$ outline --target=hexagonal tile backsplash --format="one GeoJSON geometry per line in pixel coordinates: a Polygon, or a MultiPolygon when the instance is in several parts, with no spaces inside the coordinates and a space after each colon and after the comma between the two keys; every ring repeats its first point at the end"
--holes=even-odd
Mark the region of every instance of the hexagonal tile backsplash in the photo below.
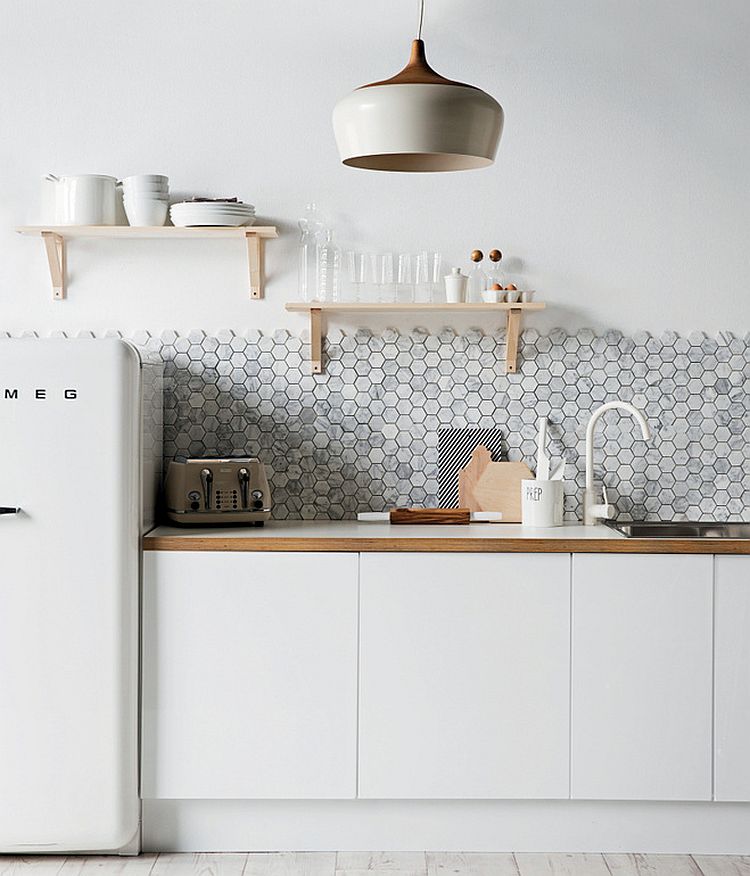
{"type": "Polygon", "coordinates": [[[604,415],[596,441],[596,477],[605,483],[621,517],[637,519],[750,518],[750,337],[690,335],[606,334],[525,331],[521,338],[518,375],[504,373],[505,335],[472,331],[459,335],[448,329],[438,332],[332,333],[324,347],[325,374],[315,377],[308,375],[308,340],[281,330],[272,334],[193,331],[184,337],[169,331],[154,339],[141,332],[133,339],[162,354],[165,361],[165,456],[248,453],[259,456],[269,469],[276,518],[345,518],[361,510],[380,510],[396,505],[437,504],[437,445],[439,428],[493,427],[506,433],[508,459],[523,459],[534,468],[537,417],[549,417],[552,454],[569,462],[565,506],[568,519],[580,518],[584,473],[584,436],[589,413],[602,402],[620,398],[645,411],[655,435],[650,443],[638,439],[633,420],[614,411],[604,415]]]}

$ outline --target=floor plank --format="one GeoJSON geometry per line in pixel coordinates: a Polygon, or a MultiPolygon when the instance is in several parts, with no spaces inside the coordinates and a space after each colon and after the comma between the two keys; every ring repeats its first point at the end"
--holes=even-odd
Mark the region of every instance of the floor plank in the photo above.
{"type": "Polygon", "coordinates": [[[158,856],[154,854],[143,854],[139,856],[119,856],[115,855],[101,856],[68,856],[57,876],[106,876],[146,876],[150,875],[158,856]]]}
{"type": "Polygon", "coordinates": [[[151,876],[242,876],[247,857],[247,854],[159,854],[151,871],[151,876]]]}
{"type": "Polygon", "coordinates": [[[427,876],[426,854],[422,852],[338,852],[336,856],[336,873],[348,876],[365,876],[373,872],[394,872],[402,876],[427,876]]]}
{"type": "Polygon", "coordinates": [[[0,876],[49,876],[56,876],[65,864],[66,856],[0,856],[0,876]]]}
{"type": "Polygon", "coordinates": [[[460,876],[519,876],[518,869],[512,854],[489,853],[459,853],[427,852],[426,858],[427,868],[427,876],[451,876],[451,874],[460,874],[460,876]]]}
{"type": "Polygon", "coordinates": [[[693,857],[704,876],[750,876],[750,856],[712,856],[694,855],[693,857]]]}
{"type": "Polygon", "coordinates": [[[248,855],[243,876],[334,876],[336,861],[336,852],[313,852],[305,853],[285,852],[283,853],[252,853],[248,855]]]}
{"type": "Polygon", "coordinates": [[[608,867],[601,854],[530,854],[516,854],[515,859],[521,876],[610,876],[608,867]]]}
{"type": "Polygon", "coordinates": [[[604,857],[612,876],[702,876],[700,869],[689,855],[616,854],[605,853],[604,857]]]}

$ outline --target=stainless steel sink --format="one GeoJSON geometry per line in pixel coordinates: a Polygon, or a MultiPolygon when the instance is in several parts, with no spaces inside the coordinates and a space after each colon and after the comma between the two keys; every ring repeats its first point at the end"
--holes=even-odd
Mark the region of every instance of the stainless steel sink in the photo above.
{"type": "Polygon", "coordinates": [[[607,520],[606,525],[630,538],[671,538],[676,539],[689,538],[740,539],[750,539],[750,522],[727,523],[706,521],[696,522],[679,522],[657,521],[622,522],[607,520]]]}

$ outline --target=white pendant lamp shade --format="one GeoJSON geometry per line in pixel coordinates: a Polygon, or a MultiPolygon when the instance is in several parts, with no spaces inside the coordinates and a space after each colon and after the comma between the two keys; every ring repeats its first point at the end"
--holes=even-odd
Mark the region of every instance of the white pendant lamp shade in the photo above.
{"type": "Polygon", "coordinates": [[[412,172],[456,171],[486,167],[494,162],[503,127],[504,116],[502,108],[496,100],[478,88],[446,79],[430,68],[426,61],[423,40],[413,40],[411,57],[407,66],[392,79],[363,86],[338,102],[333,113],[334,132],[342,162],[349,166],[373,170],[412,172]]]}

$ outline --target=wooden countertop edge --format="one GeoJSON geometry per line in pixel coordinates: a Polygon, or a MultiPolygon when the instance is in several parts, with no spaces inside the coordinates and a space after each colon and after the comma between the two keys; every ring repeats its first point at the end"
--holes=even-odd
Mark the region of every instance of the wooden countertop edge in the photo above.
{"type": "Polygon", "coordinates": [[[146,536],[143,541],[144,551],[279,552],[439,552],[504,553],[585,553],[659,554],[750,554],[750,540],[710,539],[597,539],[470,538],[369,538],[265,536],[236,537],[183,536],[146,536]]]}

